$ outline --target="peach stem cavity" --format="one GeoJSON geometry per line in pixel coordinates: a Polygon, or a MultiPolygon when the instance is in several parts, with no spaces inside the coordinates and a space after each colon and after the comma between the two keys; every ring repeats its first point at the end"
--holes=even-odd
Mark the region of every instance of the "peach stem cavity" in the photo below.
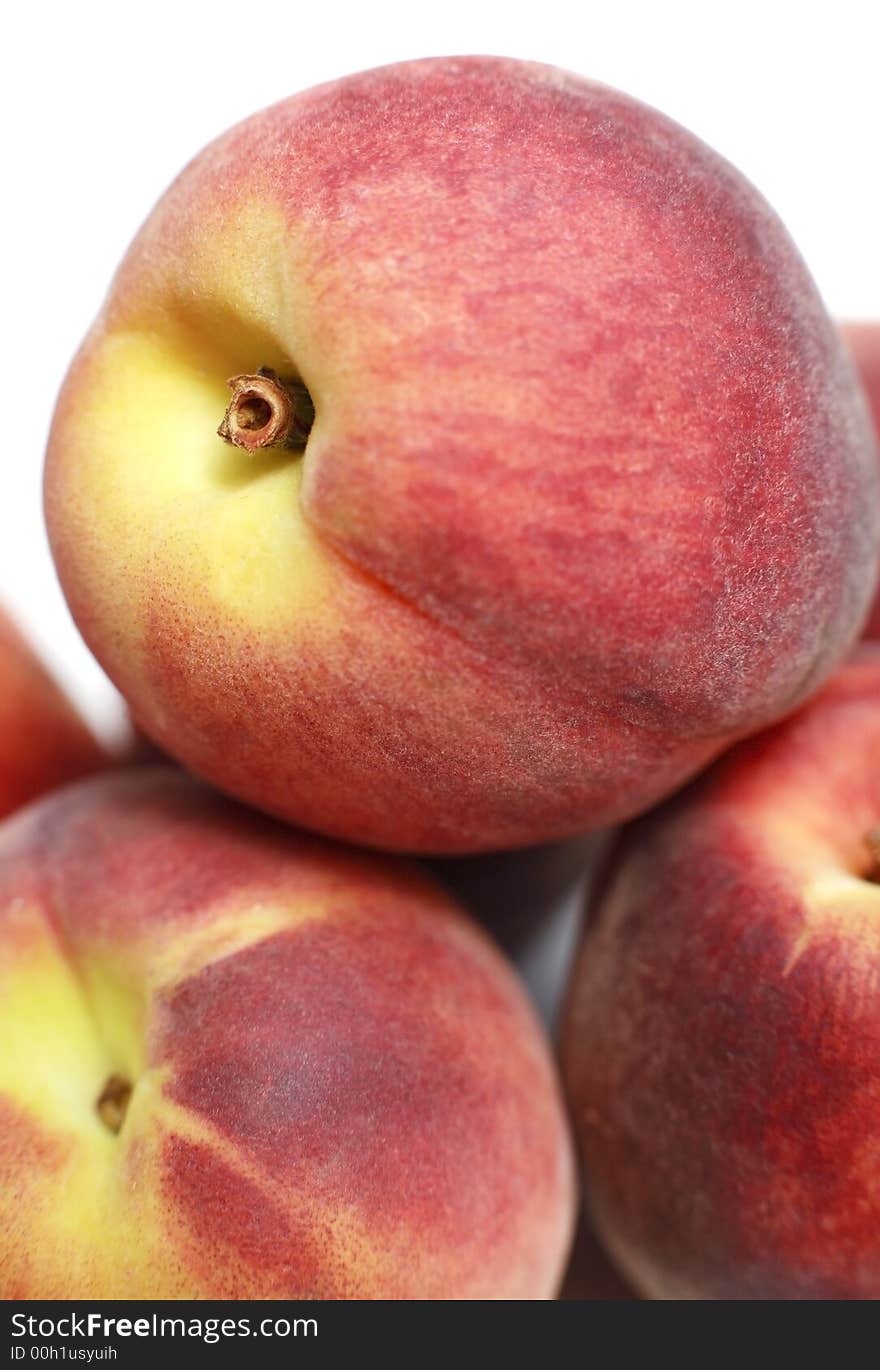
{"type": "Polygon", "coordinates": [[[132,1092],[132,1084],[121,1075],[113,1074],[107,1079],[95,1105],[98,1115],[107,1128],[116,1135],[120,1132],[126,1116],[132,1092]]]}

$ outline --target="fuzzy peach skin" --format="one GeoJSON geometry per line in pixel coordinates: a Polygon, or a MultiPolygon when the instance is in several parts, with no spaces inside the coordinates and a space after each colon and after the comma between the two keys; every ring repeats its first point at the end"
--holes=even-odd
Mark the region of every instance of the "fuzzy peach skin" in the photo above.
{"type": "MultiPolygon", "coordinates": [[[[868,402],[880,448],[880,322],[844,323],[841,330],[854,362],[868,402]]],[[[880,593],[873,605],[864,636],[874,640],[880,640],[880,593]]],[[[880,462],[880,450],[878,451],[878,462],[880,462]]]]}
{"type": "Polygon", "coordinates": [[[4,1298],[542,1298],[554,1295],[565,1263],[575,1208],[570,1142],[548,1046],[519,983],[498,950],[426,878],[403,864],[361,855],[275,825],[230,804],[172,768],[139,768],[75,785],[7,822],[0,834],[0,1292],[4,1298]],[[119,1132],[106,1125],[96,1106],[113,1077],[134,1087],[119,1132]]]}
{"type": "Polygon", "coordinates": [[[108,763],[107,757],[71,704],[51,677],[11,618],[0,607],[0,819],[30,800],[108,763]]]}
{"type": "Polygon", "coordinates": [[[636,1287],[655,1298],[880,1298],[880,815],[880,646],[870,645],[844,667],[819,697],[789,721],[736,749],[686,793],[630,827],[604,876],[571,987],[564,1036],[564,1071],[586,1174],[590,1209],[605,1244],[636,1287]]]}
{"type": "Polygon", "coordinates": [[[59,574],[80,629],[156,744],[225,790],[277,815],[362,843],[429,852],[465,852],[559,839],[646,808],[732,742],[788,712],[826,677],[862,626],[876,575],[880,497],[867,418],[842,347],[798,254],[768,206],[737,172],[683,129],[634,100],[555,69],[509,60],[457,57],[394,65],[314,89],[258,114],[213,143],[178,178],[137,237],[61,392],[47,457],[46,511],[59,574]],[[231,377],[264,366],[302,377],[317,410],[304,455],[281,448],[246,454],[217,437],[231,377]]]}

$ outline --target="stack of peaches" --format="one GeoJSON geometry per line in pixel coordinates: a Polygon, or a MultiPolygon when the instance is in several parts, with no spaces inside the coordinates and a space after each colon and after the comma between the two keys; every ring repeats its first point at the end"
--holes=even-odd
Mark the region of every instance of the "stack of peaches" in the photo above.
{"type": "Polygon", "coordinates": [[[581,1203],[608,1256],[637,1293],[656,1298],[880,1297],[880,647],[855,646],[870,616],[880,557],[880,462],[854,355],[880,404],[880,329],[837,330],[779,219],[739,173],[682,128],[630,98],[552,68],[485,57],[408,62],[320,87],[258,114],[210,145],[177,179],[139,233],[63,385],[49,441],[44,495],[53,556],[72,614],[162,764],[124,765],[104,755],[11,628],[0,641],[0,981],[0,1294],[8,1298],[549,1298],[559,1292],[581,1203]],[[559,1058],[507,958],[411,858],[506,851],[619,826],[597,873],[565,1005],[559,1058]]]}

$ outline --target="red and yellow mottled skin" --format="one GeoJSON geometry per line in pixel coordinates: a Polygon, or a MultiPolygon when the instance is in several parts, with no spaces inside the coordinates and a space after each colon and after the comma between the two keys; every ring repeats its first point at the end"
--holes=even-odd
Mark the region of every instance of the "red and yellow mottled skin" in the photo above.
{"type": "Polygon", "coordinates": [[[108,760],[86,726],[9,617],[0,608],[0,819],[34,798],[73,779],[98,769],[108,760]]]}
{"type": "Polygon", "coordinates": [[[790,240],[763,200],[732,168],[684,130],[633,100],[555,69],[496,58],[449,58],[385,67],[307,92],[256,115],[208,147],[180,176],[139,233],[62,390],[49,447],[45,503],[58,570],[78,625],[156,743],[222,788],[277,815],[366,844],[440,853],[506,847],[558,838],[645,809],[736,739],[782,716],[822,682],[859,630],[875,576],[880,503],[868,425],[842,345],[790,240]],[[318,414],[304,455],[276,450],[251,457],[216,437],[230,377],[262,366],[302,375],[318,414]]]}
{"type": "MultiPolygon", "coordinates": [[[[842,326],[843,335],[851,353],[871,411],[876,434],[880,444],[880,323],[876,322],[848,323],[842,326]]],[[[880,593],[874,602],[864,636],[873,640],[880,640],[880,593]]]]}
{"type": "Polygon", "coordinates": [[[628,829],[603,879],[572,983],[564,1039],[564,1069],[595,1222],[619,1264],[641,1290],[656,1297],[880,1298],[880,999],[880,886],[867,835],[880,827],[880,648],[869,646],[843,668],[817,699],[784,724],[736,749],[688,791],[628,829]]]}
{"type": "Polygon", "coordinates": [[[277,1297],[364,1298],[543,1298],[556,1293],[570,1239],[575,1199],[570,1142],[547,1043],[514,975],[496,949],[426,878],[407,867],[308,838],[239,809],[170,768],[115,773],[68,789],[8,822],[0,834],[0,1291],[5,1298],[277,1297]],[[114,1074],[135,1086],[120,1133],[106,1128],[94,1105],[114,1074]]]}

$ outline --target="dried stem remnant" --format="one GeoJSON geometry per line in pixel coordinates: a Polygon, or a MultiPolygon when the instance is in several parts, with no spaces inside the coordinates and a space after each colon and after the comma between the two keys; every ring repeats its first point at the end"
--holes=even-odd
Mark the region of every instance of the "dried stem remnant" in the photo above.
{"type": "Polygon", "coordinates": [[[870,882],[880,883],[880,826],[869,831],[865,839],[871,858],[871,864],[866,877],[870,882]]]}
{"type": "Polygon", "coordinates": [[[114,1074],[108,1078],[95,1106],[101,1121],[114,1133],[119,1133],[125,1118],[132,1092],[132,1086],[125,1078],[114,1074]]]}
{"type": "Polygon", "coordinates": [[[314,420],[314,407],[307,389],[299,379],[282,379],[271,368],[263,367],[257,373],[237,375],[227,381],[233,393],[217,433],[226,441],[251,453],[267,448],[282,447],[303,450],[314,420]]]}

